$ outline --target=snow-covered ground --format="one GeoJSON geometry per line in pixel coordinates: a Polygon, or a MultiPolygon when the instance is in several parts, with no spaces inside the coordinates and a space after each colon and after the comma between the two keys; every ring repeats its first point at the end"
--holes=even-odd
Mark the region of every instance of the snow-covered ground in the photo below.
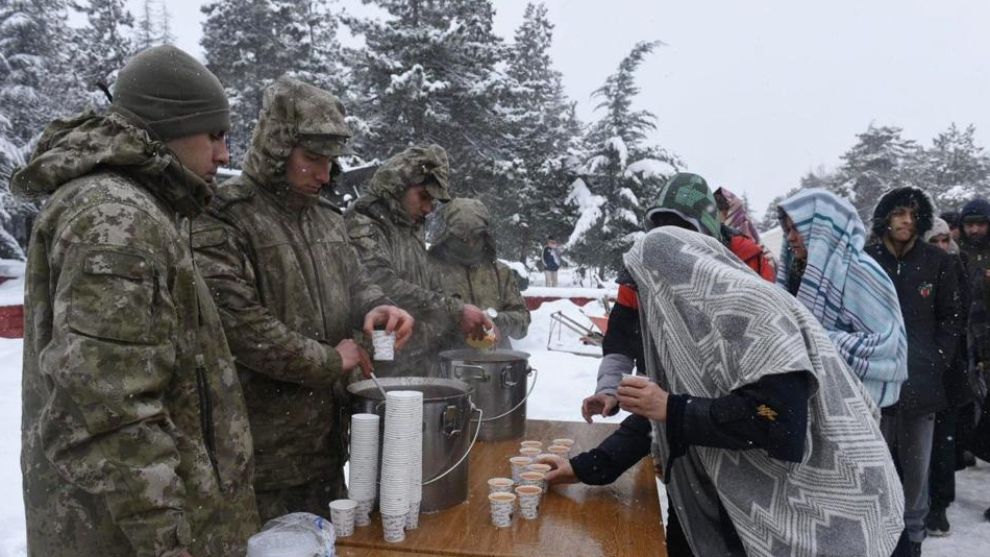
{"type": "MultiPolygon", "coordinates": [[[[582,314],[601,315],[605,312],[597,301],[580,308],[565,300],[545,303],[533,313],[533,322],[527,337],[515,343],[514,348],[531,353],[531,364],[539,373],[536,385],[527,407],[529,418],[580,421],[580,400],[593,392],[599,359],[595,357],[560,351],[564,349],[584,351],[593,354],[595,349],[583,346],[574,332],[552,328],[551,313],[561,311],[578,321],[584,319],[582,314]]],[[[20,386],[22,341],[0,339],[0,479],[0,553],[0,557],[21,557],[26,555],[19,460],[20,436],[20,386]]],[[[953,535],[940,539],[931,538],[924,544],[925,556],[950,557],[990,554],[990,524],[982,518],[983,510],[990,506],[990,464],[980,462],[978,466],[957,474],[957,502],[948,510],[953,535]]],[[[622,413],[605,421],[616,422],[624,418],[622,413]]]]}

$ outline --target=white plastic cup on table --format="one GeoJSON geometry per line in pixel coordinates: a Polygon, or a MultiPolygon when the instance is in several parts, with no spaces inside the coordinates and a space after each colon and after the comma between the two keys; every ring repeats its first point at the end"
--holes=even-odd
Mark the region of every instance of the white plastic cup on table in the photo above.
{"type": "Polygon", "coordinates": [[[520,473],[520,485],[531,485],[539,487],[542,489],[545,487],[545,480],[546,474],[541,472],[529,471],[520,473]]]}
{"type": "Polygon", "coordinates": [[[544,474],[548,474],[552,470],[552,466],[548,464],[540,463],[533,463],[526,466],[525,471],[539,472],[544,474]]]}
{"type": "Polygon", "coordinates": [[[560,445],[565,446],[569,448],[573,448],[575,441],[569,438],[558,438],[552,440],[551,445],[560,445]]]}
{"type": "Polygon", "coordinates": [[[411,501],[406,518],[405,529],[407,530],[418,529],[418,524],[421,504],[421,500],[411,501]]]}
{"type": "Polygon", "coordinates": [[[518,499],[520,511],[520,514],[524,519],[531,520],[538,518],[538,511],[541,498],[543,491],[541,487],[530,485],[523,485],[514,489],[518,499]]]}
{"type": "Polygon", "coordinates": [[[522,447],[519,451],[520,456],[523,456],[531,458],[535,458],[541,453],[541,449],[533,447],[522,447]]]}
{"type": "Polygon", "coordinates": [[[531,448],[542,449],[543,445],[542,441],[532,440],[525,440],[520,443],[520,448],[531,448]]]}
{"type": "Polygon", "coordinates": [[[518,484],[520,481],[520,474],[525,471],[526,466],[532,463],[534,460],[528,457],[518,456],[509,459],[511,467],[513,483],[514,482],[518,484]]]}
{"type": "Polygon", "coordinates": [[[495,527],[504,528],[511,526],[514,508],[517,497],[514,493],[503,493],[493,493],[489,495],[492,522],[495,527]]]}
{"type": "Polygon", "coordinates": [[[382,520],[384,541],[391,543],[397,543],[402,542],[405,538],[405,526],[408,513],[394,515],[388,515],[384,514],[381,516],[382,520]]]}
{"type": "Polygon", "coordinates": [[[569,455],[571,449],[569,446],[559,445],[553,445],[547,448],[549,453],[566,459],[569,455]]]}
{"type": "Polygon", "coordinates": [[[512,478],[495,477],[488,480],[489,489],[489,493],[495,493],[500,492],[507,493],[511,493],[515,483],[512,478]]]}
{"type": "Polygon", "coordinates": [[[364,500],[358,500],[355,515],[355,526],[362,527],[369,526],[371,523],[371,513],[374,507],[374,499],[368,499],[364,500]]]}
{"type": "Polygon", "coordinates": [[[381,361],[390,361],[394,360],[395,332],[390,333],[382,329],[376,329],[372,331],[372,343],[374,350],[374,360],[381,361]]]}
{"type": "Polygon", "coordinates": [[[329,505],[331,517],[331,522],[333,523],[336,536],[340,538],[351,536],[354,531],[357,502],[350,499],[340,499],[332,501],[329,505]]]}

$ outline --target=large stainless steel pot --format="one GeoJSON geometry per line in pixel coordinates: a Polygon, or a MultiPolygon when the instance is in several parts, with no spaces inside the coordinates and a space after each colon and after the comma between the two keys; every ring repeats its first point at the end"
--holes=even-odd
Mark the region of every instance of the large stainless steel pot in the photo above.
{"type": "MultiPolygon", "coordinates": [[[[473,390],[472,399],[475,405],[482,410],[485,416],[478,437],[481,441],[494,441],[520,438],[525,434],[526,401],[533,388],[527,389],[527,379],[530,373],[536,371],[528,366],[529,353],[508,350],[480,351],[469,349],[444,351],[440,353],[441,373],[443,377],[460,380],[470,384],[473,390]]],[[[534,375],[533,387],[537,381],[534,375]]]]}
{"type": "MultiPolygon", "coordinates": [[[[399,378],[379,378],[378,381],[386,391],[397,390],[413,390],[424,393],[423,423],[423,495],[421,510],[426,513],[441,510],[466,501],[468,493],[468,455],[477,426],[471,428],[472,408],[470,385],[461,381],[448,379],[403,377],[399,378]]],[[[355,413],[373,413],[382,416],[381,423],[384,429],[385,406],[382,395],[373,381],[365,380],[348,385],[348,389],[352,395],[352,408],[355,413]]]]}

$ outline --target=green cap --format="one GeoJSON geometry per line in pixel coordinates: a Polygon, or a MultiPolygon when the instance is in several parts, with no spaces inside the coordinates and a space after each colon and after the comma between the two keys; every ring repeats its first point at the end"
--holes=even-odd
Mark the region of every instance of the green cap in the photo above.
{"type": "Polygon", "coordinates": [[[163,45],[147,49],[132,57],[120,71],[114,86],[112,108],[136,121],[163,141],[203,133],[212,133],[229,130],[230,124],[229,104],[220,81],[213,73],[187,53],[171,45],[163,45]]]}

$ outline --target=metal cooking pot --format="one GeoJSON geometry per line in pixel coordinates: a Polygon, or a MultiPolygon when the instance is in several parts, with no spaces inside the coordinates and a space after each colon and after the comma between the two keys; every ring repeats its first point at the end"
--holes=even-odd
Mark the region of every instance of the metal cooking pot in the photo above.
{"type": "MultiPolygon", "coordinates": [[[[421,512],[437,511],[459,504],[468,498],[468,454],[473,443],[470,433],[477,435],[477,428],[470,428],[473,408],[470,384],[456,380],[432,378],[398,377],[394,378],[379,378],[378,381],[386,391],[399,390],[411,390],[423,392],[424,397],[423,420],[423,497],[421,505],[421,512]]],[[[349,385],[348,390],[352,395],[352,409],[354,413],[372,413],[381,416],[381,427],[384,428],[385,405],[381,392],[372,380],[364,380],[349,385]]],[[[383,434],[379,437],[382,444],[384,439],[383,434]]]]}
{"type": "Polygon", "coordinates": [[[529,353],[507,350],[481,351],[469,349],[444,351],[440,353],[442,377],[460,380],[471,385],[473,403],[485,413],[478,437],[481,441],[494,441],[520,438],[525,434],[526,402],[536,383],[536,370],[528,366],[529,353]],[[527,391],[527,379],[531,371],[534,375],[532,384],[527,391]]]}

